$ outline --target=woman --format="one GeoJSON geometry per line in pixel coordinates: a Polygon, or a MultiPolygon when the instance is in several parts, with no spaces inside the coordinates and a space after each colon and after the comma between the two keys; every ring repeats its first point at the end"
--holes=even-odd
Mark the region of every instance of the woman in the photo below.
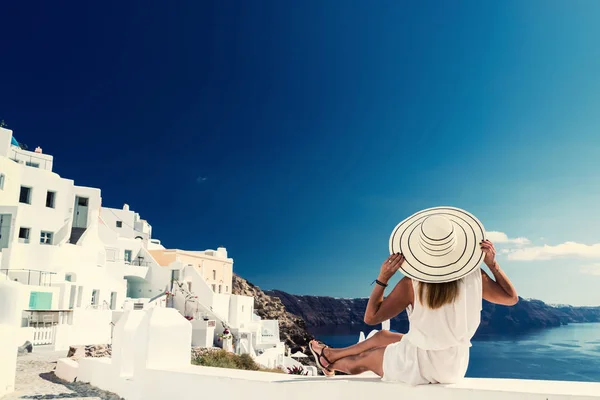
{"type": "Polygon", "coordinates": [[[327,376],[334,375],[336,370],[349,374],[358,374],[370,370],[387,381],[404,382],[413,385],[432,383],[455,383],[464,377],[468,366],[470,342],[479,325],[483,298],[492,303],[511,306],[517,303],[518,297],[515,289],[496,261],[496,251],[493,244],[485,238],[483,226],[474,216],[459,208],[437,207],[416,213],[399,224],[390,237],[390,257],[383,263],[365,312],[364,323],[375,325],[394,317],[406,309],[411,327],[406,335],[383,330],[361,343],[342,349],[330,348],[317,341],[311,341],[310,347],[318,365],[327,376]],[[389,280],[400,269],[405,276],[384,300],[383,294],[389,280]],[[482,260],[493,274],[494,280],[479,267],[482,260]]]}

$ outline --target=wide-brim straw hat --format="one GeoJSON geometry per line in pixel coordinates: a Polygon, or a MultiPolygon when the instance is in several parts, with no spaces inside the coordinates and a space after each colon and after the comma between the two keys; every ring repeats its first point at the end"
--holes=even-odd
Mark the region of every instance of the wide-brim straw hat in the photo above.
{"type": "Polygon", "coordinates": [[[397,225],[390,236],[389,247],[391,254],[402,253],[405,259],[399,270],[406,276],[421,282],[442,283],[460,279],[477,270],[483,259],[484,255],[480,243],[485,237],[485,231],[483,225],[476,217],[464,210],[452,207],[436,207],[423,210],[414,214],[397,225]]]}

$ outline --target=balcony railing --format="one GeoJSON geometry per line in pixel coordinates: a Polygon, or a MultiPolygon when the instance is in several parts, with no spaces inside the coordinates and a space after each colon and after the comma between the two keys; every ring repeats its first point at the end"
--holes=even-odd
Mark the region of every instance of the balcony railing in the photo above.
{"type": "Polygon", "coordinates": [[[141,266],[148,267],[152,265],[153,264],[149,261],[146,261],[142,258],[136,258],[130,262],[130,265],[135,266],[141,266]]]}
{"type": "Polygon", "coordinates": [[[23,164],[27,166],[49,170],[49,165],[51,166],[52,161],[42,157],[38,157],[33,155],[25,154],[13,150],[13,152],[10,159],[18,163],[23,164]]]}
{"type": "Polygon", "coordinates": [[[32,285],[45,286],[52,286],[52,276],[57,274],[54,272],[45,271],[26,269],[0,269],[0,273],[6,276],[7,280],[14,280],[23,283],[27,282],[27,285],[32,285]]]}

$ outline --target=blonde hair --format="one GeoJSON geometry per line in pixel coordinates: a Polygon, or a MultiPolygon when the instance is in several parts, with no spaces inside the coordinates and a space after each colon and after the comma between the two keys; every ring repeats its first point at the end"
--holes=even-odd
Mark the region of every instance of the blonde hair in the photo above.
{"type": "Polygon", "coordinates": [[[459,280],[442,283],[430,283],[420,282],[418,286],[418,296],[421,304],[431,309],[437,309],[442,307],[443,305],[453,303],[459,295],[459,280]]]}

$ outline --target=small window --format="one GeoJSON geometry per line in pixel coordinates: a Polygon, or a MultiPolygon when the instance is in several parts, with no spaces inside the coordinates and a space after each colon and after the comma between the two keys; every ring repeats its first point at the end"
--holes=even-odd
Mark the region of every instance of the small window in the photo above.
{"type": "Polygon", "coordinates": [[[4,186],[5,176],[4,174],[0,174],[0,190],[4,190],[4,186]]]}
{"type": "Polygon", "coordinates": [[[88,204],[88,198],[78,197],[77,198],[77,202],[79,206],[87,206],[88,204]]]}
{"type": "Polygon", "coordinates": [[[111,292],[110,301],[110,309],[112,310],[116,310],[117,304],[117,292],[111,292]]]}
{"type": "Polygon", "coordinates": [[[39,168],[39,163],[35,163],[35,162],[28,161],[27,163],[26,161],[26,166],[37,168],[39,168]]]}
{"type": "Polygon", "coordinates": [[[213,292],[216,292],[216,285],[214,284],[212,284],[212,288],[213,292]]]}
{"type": "Polygon", "coordinates": [[[40,237],[40,243],[42,244],[46,244],[51,245],[52,243],[53,238],[53,234],[52,232],[42,231],[40,237]]]}
{"type": "Polygon", "coordinates": [[[19,242],[24,243],[29,243],[30,235],[30,228],[21,227],[19,230],[19,242]]]}
{"type": "Polygon", "coordinates": [[[31,204],[31,193],[32,189],[28,187],[21,186],[20,190],[20,194],[19,201],[21,203],[27,204],[31,204]]]}
{"type": "Polygon", "coordinates": [[[55,208],[55,195],[56,193],[52,191],[47,191],[46,203],[46,207],[51,208],[55,208]]]}
{"type": "Polygon", "coordinates": [[[65,274],[65,281],[70,282],[72,282],[72,275],[70,274],[65,274]]]}
{"type": "Polygon", "coordinates": [[[93,305],[97,305],[99,300],[99,290],[94,290],[92,291],[92,295],[91,304],[93,305]]]}
{"type": "Polygon", "coordinates": [[[132,257],[132,250],[125,250],[124,253],[124,258],[125,262],[131,263],[132,257]]]}
{"type": "Polygon", "coordinates": [[[222,285],[219,285],[219,293],[222,293],[222,285]]]}
{"type": "Polygon", "coordinates": [[[216,280],[216,270],[213,270],[213,280],[216,280]]]}
{"type": "Polygon", "coordinates": [[[122,228],[122,221],[116,221],[116,227],[118,228],[122,228]]]}

